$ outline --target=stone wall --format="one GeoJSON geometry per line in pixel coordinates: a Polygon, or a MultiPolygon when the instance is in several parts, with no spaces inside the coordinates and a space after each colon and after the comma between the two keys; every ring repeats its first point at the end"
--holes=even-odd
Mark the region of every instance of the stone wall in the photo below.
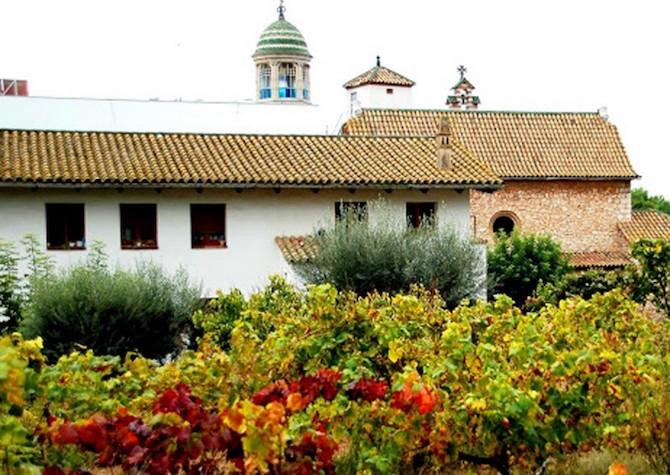
{"type": "Polygon", "coordinates": [[[564,250],[568,252],[593,251],[612,251],[625,252],[627,247],[616,225],[619,221],[631,219],[630,181],[507,181],[503,189],[490,193],[473,190],[470,195],[471,209],[476,236],[481,239],[491,241],[493,219],[502,214],[509,214],[522,232],[541,234],[549,234],[562,243],[564,250]]]}

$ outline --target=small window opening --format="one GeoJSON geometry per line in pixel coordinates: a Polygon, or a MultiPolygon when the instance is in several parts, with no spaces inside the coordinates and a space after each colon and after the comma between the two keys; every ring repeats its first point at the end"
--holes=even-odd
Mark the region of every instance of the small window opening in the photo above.
{"type": "Polygon", "coordinates": [[[394,89],[392,88],[387,88],[386,91],[386,93],[390,95],[394,94],[394,89]]]}
{"type": "Polygon", "coordinates": [[[259,76],[260,90],[259,97],[261,100],[266,99],[270,99],[272,94],[271,75],[271,69],[270,65],[264,64],[260,66],[259,72],[259,76]]]}
{"type": "Polygon", "coordinates": [[[362,222],[366,222],[368,218],[367,202],[358,201],[354,202],[353,201],[347,202],[341,201],[335,203],[335,215],[336,221],[340,221],[344,219],[353,219],[362,222]]]}
{"type": "Polygon", "coordinates": [[[436,203],[432,202],[425,202],[421,203],[406,203],[406,215],[408,226],[412,228],[431,227],[435,226],[435,215],[436,203]]]}
{"type": "Polygon", "coordinates": [[[192,248],[196,249],[211,248],[226,248],[225,211],[225,204],[191,204],[191,230],[192,248]]]}
{"type": "Polygon", "coordinates": [[[515,222],[511,217],[506,215],[502,215],[495,219],[492,226],[493,231],[495,234],[502,233],[507,234],[511,234],[514,230],[516,226],[515,222]]]}
{"type": "Polygon", "coordinates": [[[157,236],[157,208],[155,204],[120,204],[121,226],[121,247],[128,250],[139,249],[158,249],[157,236]]]}
{"type": "Polygon", "coordinates": [[[47,232],[47,250],[82,250],[86,249],[85,236],[84,204],[46,204],[47,232]]]}

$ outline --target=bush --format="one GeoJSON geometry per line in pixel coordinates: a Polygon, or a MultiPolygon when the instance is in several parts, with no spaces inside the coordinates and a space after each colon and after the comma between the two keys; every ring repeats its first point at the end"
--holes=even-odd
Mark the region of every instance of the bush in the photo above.
{"type": "Polygon", "coordinates": [[[0,240],[0,333],[15,329],[18,324],[22,302],[21,287],[18,272],[19,259],[15,247],[9,243],[0,240]]]}
{"type": "Polygon", "coordinates": [[[496,238],[495,246],[488,252],[489,289],[489,296],[504,294],[512,298],[517,305],[522,306],[528,297],[532,296],[540,283],[556,284],[565,275],[569,268],[568,261],[562,256],[560,245],[547,236],[521,235],[515,232],[510,235],[500,233],[496,238]]]}
{"type": "Polygon", "coordinates": [[[39,244],[34,236],[27,235],[22,239],[23,253],[22,255],[13,244],[0,239],[0,333],[7,333],[15,330],[18,326],[23,309],[31,293],[32,283],[35,279],[48,276],[52,269],[52,261],[39,248],[39,244]],[[27,272],[25,275],[20,275],[19,268],[24,266],[27,272]]]}
{"type": "Polygon", "coordinates": [[[557,282],[553,283],[540,283],[534,295],[527,300],[524,309],[538,311],[547,304],[558,305],[559,301],[578,296],[588,300],[598,293],[602,294],[617,289],[624,289],[627,295],[631,296],[635,294],[629,271],[620,270],[613,271],[599,270],[589,270],[582,272],[570,272],[557,282]]]}
{"type": "Polygon", "coordinates": [[[464,298],[475,299],[483,293],[485,282],[483,257],[476,246],[454,230],[428,226],[417,229],[410,229],[393,218],[383,204],[377,204],[379,219],[369,222],[353,212],[348,213],[330,230],[317,234],[316,240],[319,251],[316,257],[299,268],[299,272],[307,282],[315,284],[330,283],[339,289],[353,291],[362,296],[374,291],[395,293],[408,291],[412,285],[418,284],[440,293],[452,309],[464,298]]]}
{"type": "Polygon", "coordinates": [[[661,239],[654,240],[644,239],[635,243],[632,248],[632,255],[639,265],[634,275],[636,282],[639,287],[639,292],[646,296],[650,295],[653,302],[659,310],[663,312],[666,316],[670,317],[670,241],[661,239]]]}
{"type": "Polygon", "coordinates": [[[141,263],[132,271],[117,269],[112,271],[93,253],[90,261],[45,278],[35,280],[25,316],[21,324],[21,333],[30,338],[40,336],[44,341],[46,355],[52,359],[67,353],[80,346],[92,349],[95,353],[124,356],[128,352],[138,352],[150,358],[161,358],[174,351],[179,345],[180,336],[189,325],[191,316],[199,305],[200,289],[192,284],[183,270],[173,275],[167,275],[159,265],[151,263],[141,263]]]}

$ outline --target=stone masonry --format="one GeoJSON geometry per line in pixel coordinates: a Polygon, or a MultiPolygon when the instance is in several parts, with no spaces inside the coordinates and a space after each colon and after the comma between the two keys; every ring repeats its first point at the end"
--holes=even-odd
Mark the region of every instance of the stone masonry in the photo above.
{"type": "Polygon", "coordinates": [[[490,193],[472,190],[470,197],[471,209],[476,237],[491,242],[493,220],[503,214],[509,216],[515,221],[516,228],[525,233],[548,234],[562,243],[564,251],[571,252],[604,251],[627,252],[627,246],[618,228],[618,222],[631,219],[630,181],[577,181],[561,180],[551,181],[506,181],[503,189],[490,193]]]}

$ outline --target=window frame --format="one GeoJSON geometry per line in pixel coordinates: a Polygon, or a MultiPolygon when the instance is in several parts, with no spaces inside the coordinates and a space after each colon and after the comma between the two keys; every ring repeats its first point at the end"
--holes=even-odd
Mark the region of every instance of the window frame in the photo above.
{"type": "Polygon", "coordinates": [[[340,200],[335,203],[335,221],[336,223],[340,222],[344,218],[343,214],[347,212],[351,209],[355,209],[356,214],[358,222],[367,222],[369,218],[369,210],[367,201],[350,201],[340,200]]]}
{"type": "MultiPolygon", "coordinates": [[[[86,250],[86,228],[85,203],[61,203],[45,203],[46,241],[46,247],[47,251],[82,251],[86,250]],[[70,240],[68,235],[69,223],[67,219],[62,223],[64,227],[63,232],[63,242],[60,246],[52,245],[50,237],[52,226],[50,226],[50,216],[56,208],[74,208],[76,207],[81,214],[81,238],[74,241],[70,240]],[[82,245],[77,245],[80,241],[82,245]],[[76,244],[71,247],[72,243],[76,244]]],[[[63,216],[62,211],[60,216],[63,216]]]]}
{"type": "Polygon", "coordinates": [[[436,228],[437,224],[437,202],[421,201],[419,202],[406,202],[405,214],[407,225],[410,229],[429,228],[436,228]],[[414,215],[414,211],[418,210],[421,207],[426,207],[431,206],[431,211],[429,215],[423,213],[414,215]],[[431,220],[428,226],[424,226],[423,223],[424,216],[430,216],[431,220]],[[410,214],[411,210],[413,214],[410,214]]]}
{"type": "Polygon", "coordinates": [[[261,64],[259,67],[259,99],[272,99],[272,67],[268,64],[261,64]]]}
{"type": "Polygon", "coordinates": [[[513,223],[513,227],[512,232],[516,231],[521,229],[521,222],[518,216],[513,212],[508,210],[504,210],[496,213],[492,216],[489,222],[489,230],[491,234],[495,236],[497,234],[495,231],[495,223],[498,219],[502,218],[506,218],[510,219],[513,223]]]}
{"type": "Polygon", "coordinates": [[[156,203],[119,203],[120,238],[121,250],[159,250],[158,237],[158,207],[156,203]],[[153,208],[153,218],[152,227],[153,239],[141,240],[141,224],[134,223],[133,239],[129,240],[124,239],[124,209],[127,210],[133,207],[138,207],[153,208]],[[136,243],[135,245],[123,244],[126,242],[132,242],[136,243]]]}
{"type": "MultiPolygon", "coordinates": [[[[191,249],[195,250],[212,249],[228,249],[227,232],[227,207],[225,203],[191,203],[189,208],[190,216],[191,249]],[[209,244],[197,245],[196,246],[194,238],[195,231],[194,226],[194,208],[206,208],[204,207],[213,208],[222,208],[223,244],[220,239],[218,245],[209,244]]],[[[210,235],[214,235],[214,233],[209,233],[210,235]]]]}
{"type": "Polygon", "coordinates": [[[295,99],[297,96],[297,66],[293,63],[281,63],[279,67],[278,82],[279,94],[279,98],[284,99],[295,99]]]}

